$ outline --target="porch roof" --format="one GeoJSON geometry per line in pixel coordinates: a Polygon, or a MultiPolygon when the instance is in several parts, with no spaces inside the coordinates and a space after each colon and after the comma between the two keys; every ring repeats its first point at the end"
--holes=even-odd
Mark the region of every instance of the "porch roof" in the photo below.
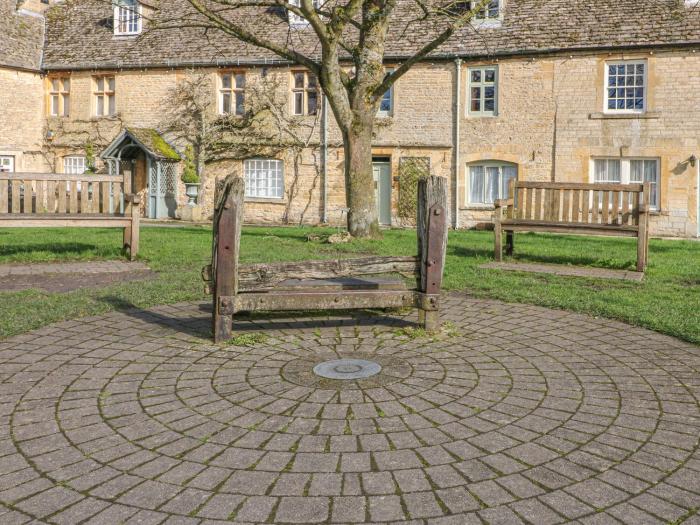
{"type": "Polygon", "coordinates": [[[182,159],[177,152],[162,136],[156,129],[150,128],[142,128],[128,127],[100,154],[102,158],[120,159],[129,158],[131,154],[121,155],[126,149],[136,147],[154,159],[167,162],[178,162],[182,159]]]}

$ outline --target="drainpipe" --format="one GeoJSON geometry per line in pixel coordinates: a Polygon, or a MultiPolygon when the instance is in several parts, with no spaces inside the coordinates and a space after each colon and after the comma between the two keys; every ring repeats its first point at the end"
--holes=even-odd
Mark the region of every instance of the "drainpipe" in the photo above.
{"type": "Polygon", "coordinates": [[[328,141],[328,132],[327,128],[328,124],[328,106],[327,97],[324,96],[323,99],[321,128],[322,126],[321,148],[322,174],[321,172],[322,182],[322,202],[321,223],[328,223],[327,210],[327,195],[328,193],[327,182],[328,141]]]}
{"type": "Polygon", "coordinates": [[[454,108],[455,106],[454,133],[453,141],[454,161],[453,185],[454,213],[453,225],[454,229],[459,229],[459,203],[458,184],[460,169],[460,134],[461,112],[461,68],[462,62],[461,58],[456,58],[455,63],[456,79],[454,108]]]}

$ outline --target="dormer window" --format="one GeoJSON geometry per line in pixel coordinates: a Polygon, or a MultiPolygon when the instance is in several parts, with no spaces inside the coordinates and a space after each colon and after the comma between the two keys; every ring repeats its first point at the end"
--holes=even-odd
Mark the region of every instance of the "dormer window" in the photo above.
{"type": "MultiPolygon", "coordinates": [[[[309,25],[309,21],[295,13],[288,11],[288,19],[290,26],[300,27],[304,27],[309,25]]],[[[301,0],[289,0],[289,4],[297,7],[301,7],[301,0]]],[[[321,4],[321,0],[313,0],[313,5],[314,9],[318,9],[321,4]]]]}
{"type": "MultiPolygon", "coordinates": [[[[475,14],[474,18],[478,21],[485,20],[499,20],[500,16],[501,4],[500,0],[491,0],[475,14]]],[[[480,2],[472,2],[472,5],[475,7],[480,2]]]]}
{"type": "Polygon", "coordinates": [[[115,0],[114,5],[114,34],[121,36],[136,35],[141,33],[142,29],[142,21],[141,4],[136,0],[115,0]]]}

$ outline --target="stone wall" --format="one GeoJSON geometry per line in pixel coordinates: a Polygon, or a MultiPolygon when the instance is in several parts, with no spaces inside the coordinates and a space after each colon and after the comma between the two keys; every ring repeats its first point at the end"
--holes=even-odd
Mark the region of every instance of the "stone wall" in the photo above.
{"type": "Polygon", "coordinates": [[[29,172],[45,171],[47,167],[42,152],[42,144],[44,107],[43,103],[44,95],[43,82],[39,74],[9,69],[0,68],[0,155],[14,156],[15,170],[29,172]]]}
{"type": "MultiPolygon", "coordinates": [[[[464,63],[461,73],[459,166],[454,171],[455,65],[452,61],[419,64],[395,85],[393,114],[377,119],[373,155],[391,160],[394,225],[402,225],[396,216],[398,165],[402,156],[429,156],[433,173],[448,177],[460,227],[489,227],[493,208],[468,203],[468,164],[488,160],[516,163],[520,179],[590,182],[592,156],[658,157],[661,170],[660,209],[652,218],[653,234],[692,236],[698,234],[697,195],[698,167],[690,166],[689,157],[700,154],[700,77],[689,73],[700,70],[700,57],[693,53],[667,51],[626,55],[600,54],[503,59],[493,63],[498,69],[498,115],[490,118],[468,115],[468,68],[489,63],[464,63]],[[605,62],[622,58],[648,61],[648,113],[613,119],[603,114],[605,62]]],[[[0,120],[0,154],[14,154],[18,157],[17,168],[30,171],[62,170],[62,156],[84,153],[86,139],[94,142],[97,153],[126,126],[162,128],[164,101],[185,70],[116,71],[116,117],[94,118],[93,76],[104,72],[72,72],[70,118],[45,118],[47,81],[34,74],[0,70],[1,103],[7,117],[0,120]],[[45,140],[44,127],[56,131],[52,140],[45,140]]],[[[315,117],[297,119],[308,145],[295,165],[292,151],[273,153],[284,161],[285,197],[278,200],[249,200],[246,220],[262,223],[319,223],[323,214],[320,156],[321,129],[315,117]]],[[[335,224],[344,221],[345,200],[341,136],[331,116],[328,131],[329,143],[326,220],[335,224]]],[[[208,180],[200,198],[205,218],[211,215],[214,180],[229,173],[242,174],[242,160],[216,162],[207,167],[208,180]]],[[[286,67],[251,68],[246,72],[250,83],[265,76],[277,79],[281,100],[289,102],[291,74],[286,67]]],[[[219,69],[202,69],[216,84],[219,69]]],[[[187,201],[180,186],[180,203],[187,201]]],[[[218,96],[214,86],[211,97],[218,96]]]]}

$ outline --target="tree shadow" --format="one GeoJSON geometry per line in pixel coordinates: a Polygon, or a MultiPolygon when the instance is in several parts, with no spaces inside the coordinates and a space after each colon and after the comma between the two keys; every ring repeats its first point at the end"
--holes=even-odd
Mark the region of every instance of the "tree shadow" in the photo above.
{"type": "Polygon", "coordinates": [[[0,247],[0,256],[5,256],[23,254],[30,254],[38,252],[50,252],[54,254],[59,254],[78,253],[92,251],[98,251],[99,247],[93,244],[79,243],[63,243],[59,244],[47,243],[36,244],[24,243],[19,244],[2,244],[0,247]]]}

